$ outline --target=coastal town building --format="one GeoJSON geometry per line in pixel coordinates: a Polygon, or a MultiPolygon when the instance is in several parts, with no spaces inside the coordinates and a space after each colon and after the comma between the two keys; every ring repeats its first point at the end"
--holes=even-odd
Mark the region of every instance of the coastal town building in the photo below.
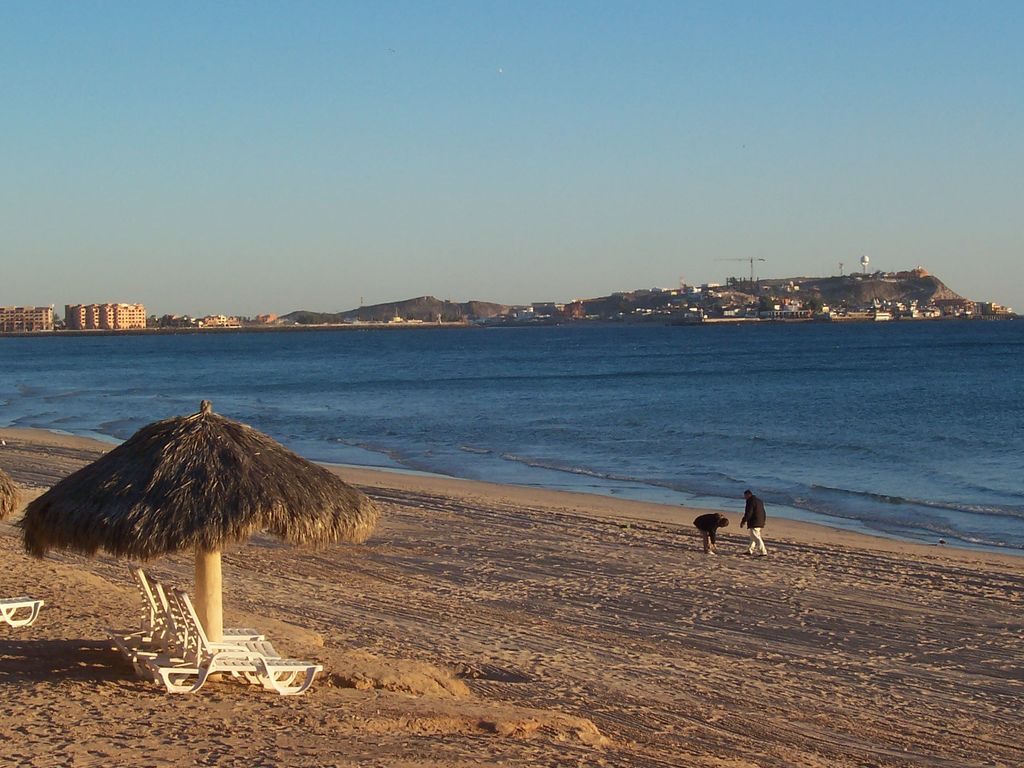
{"type": "Polygon", "coordinates": [[[143,304],[108,303],[104,304],[65,305],[65,327],[69,330],[129,330],[146,328],[146,312],[143,304]]]}
{"type": "Polygon", "coordinates": [[[1014,314],[1013,309],[993,302],[984,302],[977,305],[981,314],[984,316],[1010,316],[1014,314]]]}
{"type": "Polygon", "coordinates": [[[238,317],[230,316],[226,316],[222,315],[209,315],[202,318],[197,323],[200,328],[239,328],[242,324],[238,317]]]}
{"type": "Polygon", "coordinates": [[[197,321],[188,315],[181,315],[165,314],[155,321],[156,328],[193,328],[197,326],[197,321]]]}
{"type": "Polygon", "coordinates": [[[0,308],[0,333],[14,333],[44,331],[52,331],[54,327],[53,307],[20,307],[9,306],[0,308]]]}
{"type": "Polygon", "coordinates": [[[567,319],[582,319],[587,316],[584,305],[582,300],[578,299],[564,305],[563,314],[567,319]]]}
{"type": "Polygon", "coordinates": [[[531,305],[535,318],[544,318],[558,316],[564,311],[565,305],[563,304],[548,302],[535,302],[531,305]]]}
{"type": "Polygon", "coordinates": [[[975,302],[960,298],[950,298],[946,299],[938,299],[934,300],[934,304],[940,309],[943,315],[952,316],[970,316],[976,314],[976,309],[975,302]]]}
{"type": "Polygon", "coordinates": [[[98,327],[98,312],[97,305],[65,305],[65,328],[71,330],[80,330],[98,327]],[[96,308],[95,312],[89,311],[96,308]]]}

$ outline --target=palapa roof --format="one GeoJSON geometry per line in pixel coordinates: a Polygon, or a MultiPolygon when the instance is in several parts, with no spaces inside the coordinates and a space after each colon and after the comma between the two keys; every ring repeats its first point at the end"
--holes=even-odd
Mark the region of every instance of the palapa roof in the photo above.
{"type": "Polygon", "coordinates": [[[18,490],[10,476],[0,469],[0,519],[4,519],[12,514],[18,506],[19,496],[18,490]]]}
{"type": "Polygon", "coordinates": [[[379,516],[378,508],[363,494],[322,467],[309,462],[258,431],[213,413],[208,400],[203,402],[199,413],[152,423],[91,464],[70,475],[28,505],[20,524],[26,550],[37,557],[54,548],[70,548],[90,554],[102,549],[114,555],[145,559],[188,548],[214,552],[266,530],[290,543],[315,546],[335,542],[360,543],[370,537],[379,516]]]}

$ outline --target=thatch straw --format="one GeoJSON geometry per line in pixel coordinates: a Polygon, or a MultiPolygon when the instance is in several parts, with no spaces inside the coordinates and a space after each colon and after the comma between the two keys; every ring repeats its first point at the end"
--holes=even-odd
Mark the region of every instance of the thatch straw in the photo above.
{"type": "Polygon", "coordinates": [[[37,557],[54,548],[70,548],[91,554],[102,548],[113,555],[144,559],[183,549],[217,550],[266,530],[291,543],[318,546],[336,541],[360,543],[372,533],[380,513],[367,497],[328,471],[296,455],[267,436],[212,412],[208,401],[203,401],[199,414],[165,420],[144,427],[123,444],[68,477],[28,505],[21,524],[26,550],[37,557]]]}
{"type": "Polygon", "coordinates": [[[19,492],[11,477],[0,469],[0,519],[4,519],[9,516],[18,508],[19,500],[19,492]]]}

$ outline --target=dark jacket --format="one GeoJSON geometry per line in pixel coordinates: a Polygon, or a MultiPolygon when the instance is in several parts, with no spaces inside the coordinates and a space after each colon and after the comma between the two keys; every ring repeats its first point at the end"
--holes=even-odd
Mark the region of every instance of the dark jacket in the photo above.
{"type": "Polygon", "coordinates": [[[710,532],[715,532],[718,528],[728,526],[729,522],[727,517],[719,513],[710,513],[696,517],[693,522],[694,526],[703,531],[710,532]]]}
{"type": "Polygon", "coordinates": [[[746,501],[745,510],[740,526],[751,528],[760,528],[764,527],[766,518],[764,505],[761,499],[752,494],[746,501]]]}

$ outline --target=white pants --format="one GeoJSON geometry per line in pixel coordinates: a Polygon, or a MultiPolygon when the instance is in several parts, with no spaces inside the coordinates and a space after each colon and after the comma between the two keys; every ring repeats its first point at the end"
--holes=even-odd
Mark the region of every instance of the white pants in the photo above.
{"type": "Polygon", "coordinates": [[[767,550],[761,535],[761,528],[748,528],[750,543],[747,552],[750,554],[756,554],[767,555],[767,550]]]}

